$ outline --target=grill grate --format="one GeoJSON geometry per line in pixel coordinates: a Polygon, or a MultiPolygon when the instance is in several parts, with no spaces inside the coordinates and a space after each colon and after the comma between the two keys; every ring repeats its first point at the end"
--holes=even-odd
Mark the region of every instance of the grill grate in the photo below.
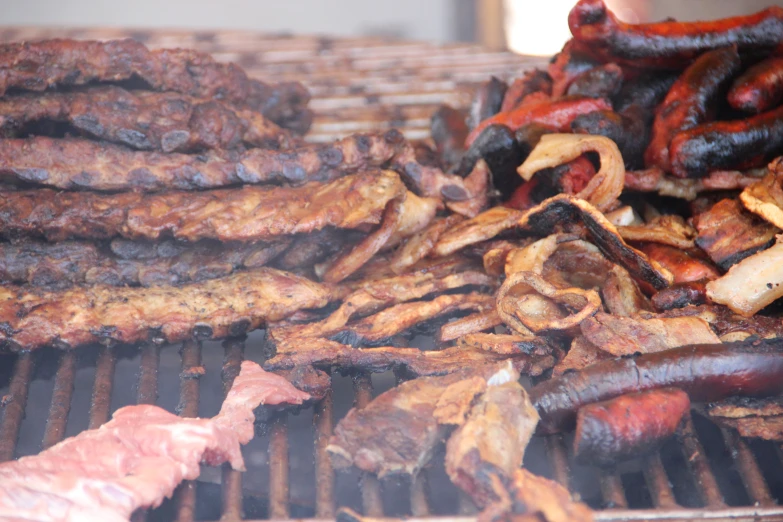
{"type": "MultiPolygon", "coordinates": [[[[542,64],[540,59],[486,51],[472,46],[437,47],[426,43],[270,36],[239,32],[185,33],[113,30],[15,28],[0,30],[0,41],[53,37],[100,38],[135,37],[153,47],[193,47],[242,64],[250,74],[264,78],[304,81],[313,92],[316,117],[309,139],[323,142],[351,132],[398,127],[411,138],[427,137],[430,114],[442,102],[465,108],[477,83],[492,75],[510,77],[527,67],[542,64]]],[[[469,499],[450,484],[442,467],[442,454],[414,480],[379,479],[353,471],[334,473],[325,449],[335,424],[353,404],[360,407],[398,381],[393,374],[333,376],[333,389],[322,402],[295,415],[276,414],[244,451],[249,471],[243,474],[229,469],[204,468],[198,481],[185,484],[159,509],[135,514],[134,521],[255,518],[334,518],[338,506],[348,506],[372,517],[412,515],[417,518],[449,517],[451,521],[473,521],[476,511],[469,499]]],[[[173,346],[144,345],[140,347],[98,346],[64,352],[51,349],[17,355],[0,355],[0,461],[34,453],[86,428],[101,426],[118,407],[131,403],[158,404],[186,416],[214,416],[245,358],[261,362],[264,356],[262,335],[253,332],[247,341],[234,339],[221,343],[195,341],[173,346]]],[[[783,508],[776,505],[783,497],[783,450],[774,444],[742,441],[734,431],[722,431],[695,415],[678,438],[650,457],[604,473],[570,464],[568,436],[557,435],[532,440],[525,465],[562,483],[598,509],[596,520],[752,519],[783,520],[783,508]]]]}

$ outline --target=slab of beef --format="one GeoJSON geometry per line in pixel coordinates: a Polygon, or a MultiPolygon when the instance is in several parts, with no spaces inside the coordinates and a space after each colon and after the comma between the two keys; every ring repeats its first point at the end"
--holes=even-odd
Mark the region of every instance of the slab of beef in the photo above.
{"type": "Polygon", "coordinates": [[[101,427],[64,440],[39,454],[0,464],[0,520],[79,521],[91,520],[108,522],[128,520],[137,508],[158,506],[166,497],[170,497],[180,481],[198,478],[201,463],[215,466],[227,461],[236,470],[245,470],[240,446],[250,441],[254,433],[254,409],[260,405],[300,404],[311,397],[296,388],[282,377],[266,372],[253,362],[245,361],[218,415],[210,419],[182,418],[153,405],[127,406],[116,411],[111,421],[101,427]]]}

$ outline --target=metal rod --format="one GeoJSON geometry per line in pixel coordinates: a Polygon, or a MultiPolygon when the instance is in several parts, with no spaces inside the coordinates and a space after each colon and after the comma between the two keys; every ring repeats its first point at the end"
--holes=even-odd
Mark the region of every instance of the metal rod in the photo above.
{"type": "Polygon", "coordinates": [[[569,481],[570,471],[568,461],[566,445],[562,435],[558,434],[546,436],[545,441],[546,447],[552,466],[554,480],[569,490],[569,481]]]}
{"type": "Polygon", "coordinates": [[[11,460],[14,456],[15,448],[27,400],[30,382],[34,365],[32,353],[26,352],[18,355],[11,380],[7,396],[3,398],[4,408],[4,413],[0,427],[0,462],[11,460]]]}
{"type": "Polygon", "coordinates": [[[677,505],[668,476],[661,460],[660,452],[656,452],[645,459],[644,474],[648,488],[650,492],[654,506],[660,508],[673,508],[677,505]]]}
{"type": "MultiPolygon", "coordinates": [[[[380,482],[376,476],[370,473],[363,473],[360,479],[360,487],[362,492],[364,515],[371,517],[378,517],[383,516],[383,509],[380,482]]],[[[354,376],[353,381],[355,401],[355,407],[361,409],[367,406],[372,400],[373,387],[370,374],[366,372],[361,372],[354,376]]]]}
{"type": "Polygon", "coordinates": [[[334,484],[334,471],[332,467],[330,457],[326,450],[329,440],[333,433],[333,392],[331,388],[322,401],[315,405],[313,422],[315,432],[314,439],[315,447],[316,517],[333,518],[335,513],[334,484]]]}
{"type": "MultiPolygon", "coordinates": [[[[222,465],[222,511],[221,520],[238,520],[242,518],[242,473],[232,469],[230,465],[226,463],[222,465]]],[[[223,397],[225,398],[241,368],[245,346],[244,339],[230,339],[223,342],[224,352],[224,359],[222,369],[223,397]]]]}
{"type": "Polygon", "coordinates": [[[421,469],[418,474],[411,477],[410,494],[411,511],[413,516],[417,516],[424,517],[429,516],[430,512],[427,494],[428,483],[427,482],[427,470],[421,469]]]}
{"type": "Polygon", "coordinates": [[[627,508],[628,504],[620,475],[617,471],[612,470],[601,474],[600,481],[600,485],[606,508],[627,508]]]}
{"type": "Polygon", "coordinates": [[[764,506],[770,506],[776,504],[772,496],[761,471],[752,452],[745,442],[736,431],[727,429],[721,429],[727,449],[731,452],[735,465],[741,477],[747,492],[752,502],[757,505],[764,506]]]}
{"type": "Polygon", "coordinates": [[[109,417],[116,359],[112,348],[106,346],[102,346],[97,360],[95,378],[89,417],[88,429],[96,429],[108,421],[109,417]]]}
{"type": "MultiPolygon", "coordinates": [[[[201,374],[201,343],[193,340],[189,340],[182,344],[182,362],[180,378],[180,397],[176,412],[183,417],[194,417],[198,416],[199,394],[199,378],[201,374]]],[[[196,485],[194,481],[184,481],[176,491],[177,505],[177,520],[185,522],[194,520],[196,499],[196,485]]]]}
{"type": "Polygon", "coordinates": [[[702,446],[696,434],[690,413],[684,418],[680,433],[681,445],[683,450],[686,462],[695,480],[695,486],[699,491],[704,502],[708,507],[717,508],[725,506],[725,502],[702,446]]]}
{"type": "Polygon", "coordinates": [[[61,441],[64,436],[73,393],[76,365],[75,351],[70,350],[61,352],[58,368],[56,373],[53,394],[42,443],[42,450],[46,449],[61,441]]]}
{"type": "Polygon", "coordinates": [[[269,518],[275,520],[281,520],[290,518],[289,501],[289,458],[287,414],[283,412],[278,414],[273,421],[270,429],[269,456],[270,490],[269,518]]]}
{"type": "Polygon", "coordinates": [[[137,404],[155,404],[157,400],[158,377],[159,357],[159,346],[154,343],[149,343],[142,347],[140,369],[137,394],[137,404]]]}

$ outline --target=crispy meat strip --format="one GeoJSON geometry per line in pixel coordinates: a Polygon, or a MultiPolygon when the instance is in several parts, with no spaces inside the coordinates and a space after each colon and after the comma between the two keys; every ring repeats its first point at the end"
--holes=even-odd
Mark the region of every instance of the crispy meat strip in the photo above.
{"type": "Polygon", "coordinates": [[[456,342],[457,346],[468,348],[477,348],[494,353],[511,355],[515,354],[524,353],[532,355],[548,355],[552,353],[552,347],[542,337],[531,336],[527,337],[519,335],[472,333],[460,337],[456,342]]]}
{"type": "Polygon", "coordinates": [[[561,376],[568,372],[581,370],[600,361],[611,358],[612,356],[591,343],[582,336],[578,336],[572,342],[569,350],[565,357],[553,367],[552,378],[561,376]]]}
{"type": "Polygon", "coordinates": [[[740,199],[746,209],[752,212],[778,228],[783,228],[783,187],[781,183],[783,179],[783,159],[779,158],[770,163],[767,174],[761,179],[746,187],[740,195],[740,199]]]}
{"type": "Polygon", "coordinates": [[[669,310],[660,314],[653,314],[639,313],[642,318],[663,317],[676,317],[695,316],[700,317],[709,323],[712,328],[724,343],[744,340],[750,337],[771,338],[783,337],[783,323],[777,318],[758,314],[748,317],[736,313],[726,306],[711,304],[704,305],[693,305],[669,310]]]}
{"type": "Polygon", "coordinates": [[[451,481],[469,495],[480,509],[500,500],[505,495],[500,477],[511,477],[522,464],[526,448],[535,430],[539,417],[526,392],[517,381],[519,376],[511,371],[507,376],[499,373],[489,379],[485,390],[470,410],[468,417],[450,436],[446,446],[445,469],[451,481]]]}
{"type": "Polygon", "coordinates": [[[403,272],[430,254],[441,236],[450,229],[459,223],[463,221],[463,217],[457,214],[453,214],[446,217],[436,219],[426,228],[417,234],[413,235],[404,243],[398,249],[391,260],[391,270],[398,274],[403,272]]]}
{"type": "MultiPolygon", "coordinates": [[[[325,369],[334,367],[345,370],[353,369],[380,372],[399,367],[404,368],[408,374],[417,376],[444,375],[466,368],[490,364],[505,360],[511,361],[518,372],[533,376],[540,375],[555,364],[552,355],[539,355],[526,353],[528,345],[519,344],[520,351],[516,353],[498,353],[486,350],[492,346],[486,344],[469,346],[463,345],[438,350],[424,351],[414,348],[383,347],[369,348],[359,348],[320,338],[289,338],[275,343],[275,355],[264,363],[264,367],[271,371],[294,368],[305,364],[325,369]]],[[[543,349],[539,343],[535,343],[535,350],[543,349]]]]}
{"type": "Polygon", "coordinates": [[[438,338],[440,342],[448,342],[469,334],[473,334],[499,326],[503,324],[503,322],[494,309],[489,311],[476,313],[449,322],[442,326],[438,338]]]}
{"type": "Polygon", "coordinates": [[[613,265],[610,271],[609,271],[600,291],[605,308],[612,314],[622,317],[626,317],[641,311],[649,311],[653,309],[652,304],[648,298],[640,291],[639,285],[635,282],[626,269],[618,265],[613,265]]]}
{"type": "Polygon", "coordinates": [[[430,459],[437,445],[446,433],[449,426],[464,423],[474,399],[484,393],[490,381],[509,381],[519,376],[505,364],[464,369],[444,376],[423,377],[405,382],[380,395],[363,409],[354,408],[338,423],[327,447],[335,467],[342,468],[353,465],[364,471],[375,473],[380,477],[401,473],[415,475],[430,459]]]}
{"type": "Polygon", "coordinates": [[[176,92],[200,98],[213,98],[258,111],[277,123],[303,133],[308,129],[313,114],[305,107],[311,96],[300,83],[292,82],[270,85],[248,78],[244,71],[234,64],[217,63],[208,55],[194,50],[176,49],[148,50],[143,44],[130,39],[101,42],[54,39],[37,42],[8,43],[0,46],[0,96],[12,88],[37,91],[42,91],[55,86],[82,85],[95,81],[122,81],[138,75],[155,90],[176,92]]]}
{"type": "Polygon", "coordinates": [[[523,214],[517,224],[520,228],[530,230],[540,235],[550,235],[555,228],[579,221],[585,228],[591,241],[612,261],[622,265],[637,281],[643,281],[658,289],[668,286],[673,280],[672,274],[639,251],[626,244],[615,227],[594,207],[583,200],[565,195],[559,195],[548,199],[523,214]]]}
{"type": "Polygon", "coordinates": [[[727,270],[733,265],[753,254],[770,246],[779,230],[750,213],[744,210],[739,201],[732,199],[724,199],[715,204],[710,210],[698,214],[693,220],[698,233],[696,243],[722,270],[727,270]]]}
{"type": "Polygon", "coordinates": [[[710,280],[720,277],[720,271],[697,250],[686,251],[672,246],[655,243],[642,245],[641,250],[651,259],[658,263],[674,274],[674,284],[710,280]]]}
{"type": "Polygon", "coordinates": [[[81,132],[98,139],[119,143],[138,150],[154,150],[166,152],[187,152],[205,149],[235,149],[245,144],[273,148],[288,148],[296,143],[287,132],[254,111],[236,109],[220,101],[195,99],[185,95],[167,92],[128,91],[116,86],[90,88],[84,91],[18,95],[0,99],[0,135],[6,138],[15,137],[37,122],[46,121],[64,122],[81,132]]]}
{"type": "Polygon", "coordinates": [[[759,438],[778,442],[783,441],[783,398],[777,397],[758,399],[743,397],[733,397],[720,402],[709,404],[707,408],[707,412],[712,420],[723,426],[736,429],[742,437],[759,438]]]}
{"type": "Polygon", "coordinates": [[[183,418],[152,405],[127,406],[116,411],[111,421],[97,429],[84,431],[57,444],[39,454],[0,464],[0,519],[64,521],[99,520],[114,521],[129,520],[135,509],[158,506],[166,498],[171,496],[179,482],[200,476],[200,463],[216,466],[227,461],[235,470],[245,470],[241,449],[254,435],[254,409],[260,405],[300,404],[311,397],[283,378],[266,372],[253,362],[244,361],[218,415],[212,418],[183,418]]]}
{"type": "Polygon", "coordinates": [[[390,201],[404,197],[405,188],[397,175],[386,170],[346,176],[326,184],[312,183],[297,188],[279,187],[249,187],[199,192],[170,192],[158,194],[123,193],[110,195],[81,192],[57,192],[47,189],[24,191],[8,191],[0,193],[0,225],[6,236],[43,236],[50,240],[61,240],[72,237],[91,238],[109,238],[117,235],[132,239],[140,238],[155,239],[167,235],[190,241],[205,239],[249,241],[265,240],[291,234],[316,231],[328,226],[351,229],[379,223],[385,208],[390,201]]]}
{"type": "Polygon", "coordinates": [[[30,241],[0,244],[0,283],[28,283],[35,286],[45,286],[60,288],[82,283],[118,286],[150,286],[195,282],[227,276],[239,268],[256,268],[264,265],[283,251],[290,242],[283,240],[269,243],[225,244],[212,241],[206,241],[190,244],[170,240],[159,242],[139,242],[117,239],[111,243],[110,248],[87,242],[70,241],[59,243],[50,243],[30,241]]]}
{"type": "Polygon", "coordinates": [[[710,50],[737,44],[741,50],[768,49],[776,47],[783,39],[783,8],[771,7],[751,15],[709,21],[689,22],[667,21],[642,24],[630,24],[622,22],[608,9],[603,0],[580,0],[569,14],[568,22],[572,33],[577,41],[606,60],[615,61],[619,60],[634,67],[665,68],[681,68],[692,62],[697,57],[710,50]]]}
{"type": "Polygon", "coordinates": [[[29,350],[52,344],[64,347],[73,347],[97,341],[135,343],[152,339],[176,342],[191,338],[217,338],[241,335],[268,321],[278,321],[301,309],[324,307],[331,298],[327,288],[304,278],[269,268],[262,268],[238,273],[223,278],[179,286],[160,286],[145,288],[111,287],[100,285],[56,291],[6,286],[0,288],[0,342],[13,350],[29,350]]]}
{"type": "Polygon", "coordinates": [[[357,289],[345,298],[339,308],[323,320],[304,324],[268,328],[268,337],[273,340],[297,337],[327,337],[341,330],[352,319],[377,312],[386,307],[425,297],[427,295],[467,286],[493,286],[493,279],[477,271],[467,271],[441,277],[427,272],[411,273],[399,276],[360,283],[357,289]]]}
{"type": "Polygon", "coordinates": [[[628,241],[658,243],[675,247],[682,249],[694,248],[694,239],[697,235],[697,231],[687,223],[681,216],[675,215],[663,215],[657,217],[642,225],[622,226],[618,227],[618,231],[624,240],[628,241]]]}
{"type": "Polygon", "coordinates": [[[252,149],[242,152],[232,151],[206,151],[199,155],[173,154],[145,151],[135,151],[114,145],[73,138],[57,139],[46,137],[0,140],[0,175],[6,179],[51,186],[63,189],[86,189],[106,191],[132,190],[153,191],[168,189],[201,189],[243,184],[287,183],[297,185],[312,181],[330,181],[345,174],[382,166],[390,162],[399,148],[405,145],[404,139],[399,132],[393,130],[382,134],[356,134],[327,145],[307,144],[283,151],[267,149],[252,149]]]}
{"type": "Polygon", "coordinates": [[[602,350],[616,356],[631,355],[637,353],[653,353],[690,344],[716,344],[721,342],[706,321],[698,317],[660,318],[621,317],[599,312],[579,324],[581,331],[585,339],[602,350]]]}
{"type": "Polygon", "coordinates": [[[625,189],[630,191],[645,192],[656,192],[661,195],[674,197],[691,201],[696,199],[699,193],[706,191],[742,189],[758,181],[765,172],[756,169],[742,172],[738,171],[713,171],[706,177],[695,179],[682,179],[667,175],[659,167],[653,167],[649,169],[637,171],[626,171],[625,180],[625,189]]]}
{"type": "Polygon", "coordinates": [[[523,214],[519,211],[504,207],[494,207],[473,218],[462,222],[455,225],[441,235],[436,244],[434,250],[435,256],[445,256],[453,253],[467,246],[481,242],[492,238],[504,231],[514,227],[523,214]]]}

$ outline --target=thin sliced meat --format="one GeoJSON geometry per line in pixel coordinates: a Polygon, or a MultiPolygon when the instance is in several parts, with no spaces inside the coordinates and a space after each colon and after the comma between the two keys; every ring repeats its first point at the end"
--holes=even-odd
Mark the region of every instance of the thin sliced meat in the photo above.
{"type": "Polygon", "coordinates": [[[457,224],[441,235],[435,246],[434,254],[438,256],[445,256],[455,252],[467,246],[490,239],[504,231],[513,228],[523,214],[522,212],[504,207],[494,207],[473,218],[457,224]]]}
{"type": "Polygon", "coordinates": [[[602,350],[588,341],[584,336],[578,336],[572,342],[569,351],[563,359],[554,366],[552,373],[552,378],[561,376],[569,372],[581,370],[591,365],[612,357],[609,353],[602,350]]]}
{"type": "Polygon", "coordinates": [[[778,397],[759,399],[740,397],[733,397],[720,402],[708,405],[707,412],[712,420],[723,426],[735,429],[742,437],[755,438],[779,442],[783,441],[783,399],[778,397]]]}

